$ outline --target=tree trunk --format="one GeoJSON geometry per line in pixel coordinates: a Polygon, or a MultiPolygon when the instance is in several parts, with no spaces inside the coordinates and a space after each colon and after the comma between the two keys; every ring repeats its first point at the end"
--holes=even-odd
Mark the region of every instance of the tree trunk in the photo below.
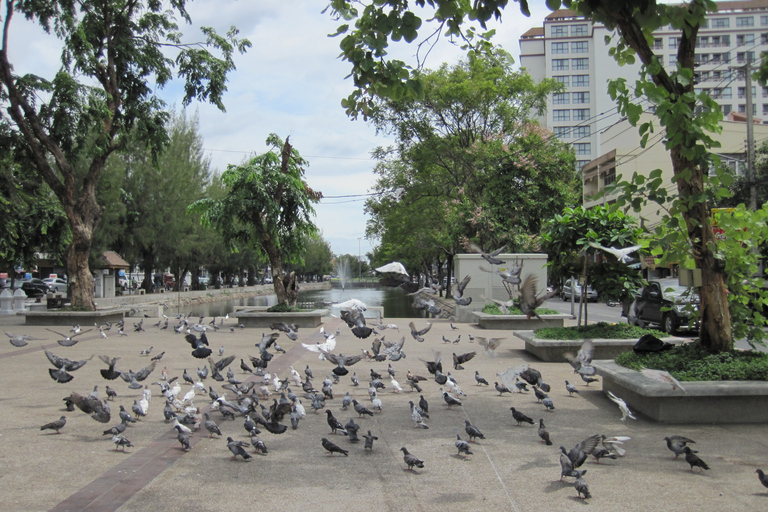
{"type": "Polygon", "coordinates": [[[94,280],[89,267],[89,260],[93,229],[86,222],[80,221],[76,223],[71,223],[73,239],[67,250],[66,264],[71,296],[71,305],[73,309],[78,309],[92,311],[96,309],[96,305],[94,301],[94,280]]]}

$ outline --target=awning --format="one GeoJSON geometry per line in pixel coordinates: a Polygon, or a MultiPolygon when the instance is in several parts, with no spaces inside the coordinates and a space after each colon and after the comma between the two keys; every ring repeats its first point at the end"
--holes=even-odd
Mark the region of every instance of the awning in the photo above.
{"type": "Polygon", "coordinates": [[[393,262],[377,268],[374,270],[381,273],[397,273],[402,274],[408,276],[408,274],[404,266],[399,262],[393,262]]]}

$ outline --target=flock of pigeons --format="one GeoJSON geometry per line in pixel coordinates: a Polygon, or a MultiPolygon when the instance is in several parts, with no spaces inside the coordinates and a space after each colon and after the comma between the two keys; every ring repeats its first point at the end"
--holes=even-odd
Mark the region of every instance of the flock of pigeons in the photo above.
{"type": "MultiPolygon", "coordinates": [[[[321,383],[308,364],[302,375],[291,366],[290,373],[282,378],[269,370],[276,352],[284,352],[277,342],[282,334],[291,341],[299,340],[298,326],[276,323],[254,343],[259,355],[239,359],[241,374],[236,375],[230,366],[238,359],[235,355],[224,356],[224,346],[219,349],[219,360],[214,360],[207,333],[222,326],[224,320],[192,322],[189,316],[179,317],[176,332],[183,335],[192,348],[190,363],[205,361],[193,374],[185,369],[179,380],[164,367],[156,383],[165,402],[161,415],[175,431],[182,450],[192,450],[191,438],[198,430],[222,438],[223,422],[241,422],[249,441],[236,440],[233,433],[225,439],[233,458],[252,459],[251,453],[269,454],[263,431],[278,436],[297,429],[307,414],[303,399],[316,414],[324,408],[330,433],[320,439],[320,446],[331,456],[338,454],[348,458],[352,447],[363,439],[363,451],[373,451],[377,437],[360,419],[383,413],[388,397],[418,393],[419,400],[409,400],[410,419],[416,429],[428,430],[430,405],[425,397],[424,387],[435,386],[447,411],[462,407],[468,398],[455,376],[478,355],[476,351],[452,354],[451,369],[444,368],[441,352],[433,348],[432,360],[421,360],[427,376],[407,370],[404,375],[391,364],[406,359],[404,335],[397,341],[389,341],[381,332],[401,329],[395,324],[378,323],[367,325],[363,313],[366,305],[354,300],[341,305],[341,316],[355,337],[362,339],[376,334],[370,348],[361,348],[359,354],[346,355],[337,350],[336,340],[343,332],[327,333],[321,328],[324,338],[321,343],[302,343],[303,347],[316,354],[321,364],[330,364],[328,375],[321,383]],[[354,408],[358,423],[353,416],[344,424],[333,414],[336,407],[345,412],[354,408]],[[368,401],[359,401],[349,391],[359,387],[367,382],[368,401]],[[335,392],[334,387],[347,375],[351,385],[344,395],[335,392]],[[363,361],[369,364],[369,372],[359,376],[348,369],[363,361]],[[376,371],[373,365],[388,362],[386,371],[376,371]],[[336,436],[344,442],[330,441],[330,436],[336,436]],[[211,381],[217,381],[218,392],[211,381]]],[[[134,446],[127,436],[128,428],[149,415],[153,394],[147,384],[166,352],[152,356],[154,346],[141,351],[140,355],[150,358],[148,365],[138,371],[119,369],[120,357],[98,356],[106,366],[98,372],[109,383],[123,381],[130,390],[141,390],[141,398],[135,399],[129,411],[121,403],[114,426],[102,431],[120,451],[134,446]]],[[[593,434],[568,450],[560,445],[560,479],[573,478],[578,497],[591,498],[583,465],[591,454],[595,461],[624,457],[630,437],[593,434]]],[[[493,389],[500,394],[533,392],[542,412],[556,413],[550,386],[538,370],[524,364],[497,373],[493,389]]],[[[99,423],[113,422],[112,407],[120,392],[107,384],[102,398],[96,385],[89,394],[71,393],[62,399],[70,412],[78,408],[99,423]]],[[[72,382],[74,372],[82,368],[92,359],[73,361],[45,350],[45,355],[53,367],[49,371],[50,378],[60,384],[72,382]]],[[[594,346],[587,340],[577,353],[566,358],[586,387],[597,380],[591,363],[594,346]]],[[[687,437],[676,435],[665,438],[668,447],[677,457],[682,454],[691,469],[708,470],[708,466],[690,446],[696,443],[687,437]]],[[[478,426],[464,419],[465,440],[456,427],[455,456],[463,458],[473,455],[472,444],[486,438],[478,426]]],[[[493,358],[503,338],[469,337],[469,343],[477,342],[487,357],[493,358]]],[[[58,344],[67,348],[77,343],[77,337],[88,332],[75,325],[68,335],[51,330],[60,337],[58,344]]],[[[537,424],[528,412],[510,406],[512,419],[518,427],[537,424]]],[[[424,468],[427,463],[402,446],[404,469],[424,468]]],[[[420,328],[410,321],[410,334],[415,342],[426,342],[432,323],[420,328]]],[[[537,435],[546,446],[554,444],[543,417],[538,420],[537,435]]],[[[622,413],[621,420],[636,419],[623,399],[609,394],[622,413]]],[[[18,347],[39,340],[29,336],[6,333],[12,345],[18,347]]],[[[41,430],[61,431],[66,426],[66,414],[42,426],[41,430]]],[[[474,386],[490,388],[490,383],[475,369],[474,386]]],[[[568,396],[578,395],[579,387],[565,380],[564,389],[568,396]]],[[[461,335],[454,340],[442,336],[442,345],[458,346],[461,335]]],[[[768,488],[768,478],[758,469],[759,481],[768,488]]],[[[143,320],[134,326],[135,332],[143,332],[143,320]]],[[[98,326],[102,336],[111,326],[98,326]]],[[[432,346],[439,345],[439,340],[428,340],[432,346]]]]}

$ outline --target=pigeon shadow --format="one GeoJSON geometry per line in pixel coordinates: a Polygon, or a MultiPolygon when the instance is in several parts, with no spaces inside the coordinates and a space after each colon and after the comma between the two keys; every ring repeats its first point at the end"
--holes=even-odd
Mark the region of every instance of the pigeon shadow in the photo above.
{"type": "Polygon", "coordinates": [[[573,484],[565,480],[561,481],[560,480],[556,480],[550,482],[542,491],[546,493],[550,493],[558,491],[566,487],[573,487],[573,484]]]}
{"type": "Polygon", "coordinates": [[[579,503],[583,505],[589,505],[588,501],[588,498],[584,498],[577,496],[568,496],[569,500],[579,503]]]}
{"type": "Polygon", "coordinates": [[[764,493],[752,493],[752,496],[757,496],[765,498],[768,498],[768,492],[764,493]]]}
{"type": "Polygon", "coordinates": [[[468,456],[466,456],[459,454],[452,454],[449,456],[457,460],[463,461],[465,462],[469,460],[468,456]]]}

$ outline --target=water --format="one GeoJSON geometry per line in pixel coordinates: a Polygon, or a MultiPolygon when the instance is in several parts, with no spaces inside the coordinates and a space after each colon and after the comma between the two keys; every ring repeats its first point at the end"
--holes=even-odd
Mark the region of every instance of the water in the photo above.
{"type": "Polygon", "coordinates": [[[350,277],[349,268],[349,260],[345,259],[339,259],[336,264],[336,270],[337,276],[341,284],[342,289],[346,289],[346,280],[350,277]]]}
{"type": "MultiPolygon", "coordinates": [[[[400,288],[369,288],[318,290],[299,292],[298,302],[315,302],[318,308],[328,308],[332,315],[339,316],[338,304],[353,298],[361,301],[371,307],[384,307],[384,318],[419,318],[425,316],[425,312],[412,309],[413,297],[409,296],[400,288]]],[[[192,316],[219,317],[232,313],[237,306],[271,306],[276,304],[276,297],[272,295],[264,296],[226,300],[188,306],[182,313],[192,312],[192,316]]]]}

